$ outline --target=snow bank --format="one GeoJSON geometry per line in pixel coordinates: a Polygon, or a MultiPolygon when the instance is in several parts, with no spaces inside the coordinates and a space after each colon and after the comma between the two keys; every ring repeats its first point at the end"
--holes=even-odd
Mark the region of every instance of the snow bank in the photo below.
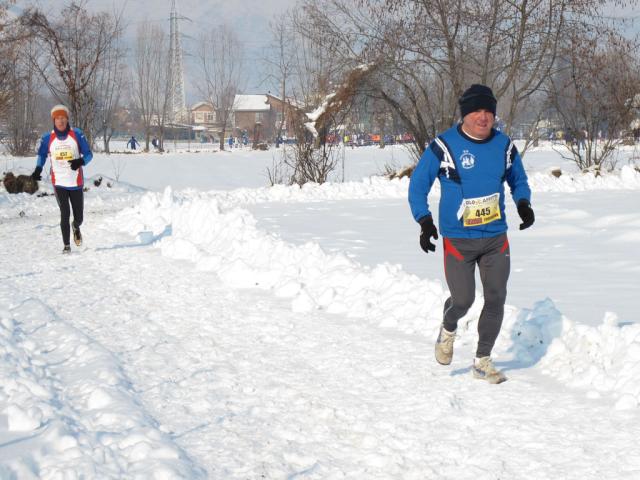
{"type": "MultiPolygon", "coordinates": [[[[168,257],[195,262],[200,269],[213,271],[228,285],[239,288],[260,288],[270,290],[277,296],[290,300],[292,310],[301,314],[317,309],[367,321],[382,327],[391,327],[410,334],[419,333],[433,339],[441,321],[442,307],[447,294],[439,281],[422,280],[406,273],[397,265],[381,264],[373,268],[360,265],[341,254],[326,254],[317,244],[291,245],[272,234],[257,229],[255,219],[245,210],[238,208],[223,208],[215,197],[195,192],[176,195],[169,188],[162,194],[152,193],[145,195],[139,205],[121,212],[113,223],[146,243],[149,238],[158,239],[156,246],[168,257]]],[[[617,327],[608,318],[603,326],[595,328],[572,323],[558,311],[549,299],[528,310],[506,305],[504,325],[496,346],[510,352],[519,368],[540,364],[546,373],[565,383],[602,394],[610,394],[616,399],[618,408],[636,407],[640,402],[640,389],[630,381],[640,375],[640,326],[617,327]]],[[[475,326],[482,304],[482,296],[477,292],[477,301],[460,325],[459,332],[462,344],[475,341],[475,326]]]]}
{"type": "MultiPolygon", "coordinates": [[[[270,202],[309,202],[329,200],[407,198],[409,178],[396,179],[390,180],[385,177],[373,176],[365,178],[360,182],[328,183],[322,184],[309,183],[300,187],[296,185],[290,186],[278,185],[256,189],[243,188],[227,191],[211,192],[212,197],[217,199],[224,208],[240,204],[252,204],[270,202]]],[[[529,175],[530,186],[534,192],[575,192],[593,190],[640,190],[640,173],[631,166],[624,166],[621,170],[596,177],[591,173],[564,175],[558,178],[546,172],[536,172],[529,175]]],[[[435,182],[432,192],[435,195],[439,195],[439,183],[435,182]]]]}
{"type": "Polygon", "coordinates": [[[544,372],[569,385],[587,389],[589,398],[598,398],[604,394],[612,394],[616,402],[616,408],[621,409],[637,408],[640,404],[640,340],[640,324],[619,325],[615,314],[607,313],[600,326],[594,327],[577,324],[564,318],[562,337],[554,339],[540,365],[544,372]]]}
{"type": "MultiPolygon", "coordinates": [[[[360,182],[326,183],[322,184],[308,183],[302,186],[294,185],[290,186],[280,185],[258,188],[239,188],[232,190],[214,190],[201,194],[203,198],[215,199],[221,208],[229,208],[242,204],[246,205],[273,202],[291,203],[296,202],[316,202],[328,200],[335,201],[361,199],[402,199],[408,196],[409,178],[391,179],[379,176],[364,177],[360,182]]],[[[575,192],[593,190],[640,190],[640,172],[629,166],[625,166],[619,171],[596,177],[592,173],[565,175],[557,178],[549,173],[537,172],[529,175],[530,186],[534,192],[575,192]]],[[[440,192],[439,182],[435,182],[430,195],[439,196],[440,192]]],[[[185,194],[189,196],[197,194],[194,189],[176,193],[176,197],[185,194]]]]}
{"type": "MultiPolygon", "coordinates": [[[[390,180],[384,177],[373,176],[368,178],[364,178],[359,182],[329,183],[320,184],[308,183],[301,186],[295,185],[291,186],[277,185],[261,188],[241,188],[230,191],[223,191],[211,192],[211,197],[217,199],[222,207],[229,207],[241,204],[254,204],[270,202],[312,202],[328,200],[371,199],[406,198],[409,184],[408,179],[396,179],[390,180]]],[[[435,191],[439,191],[439,185],[435,185],[435,191]]]]}
{"type": "MultiPolygon", "coordinates": [[[[272,187],[252,188],[239,188],[231,190],[209,190],[208,198],[216,198],[221,207],[226,208],[241,204],[254,204],[270,202],[312,202],[328,200],[334,201],[356,199],[393,199],[406,198],[409,184],[408,178],[390,180],[380,176],[370,176],[356,182],[331,183],[319,184],[309,183],[300,187],[296,185],[291,186],[277,185],[272,187]]],[[[550,172],[534,172],[529,174],[530,185],[534,192],[573,192],[597,190],[640,190],[640,173],[633,167],[627,165],[616,171],[597,177],[591,173],[565,174],[558,178],[554,177],[550,172]]],[[[145,189],[122,182],[117,182],[106,176],[97,175],[88,179],[86,184],[89,189],[86,203],[89,208],[102,209],[108,204],[115,206],[136,202],[145,189]],[[99,188],[93,184],[100,177],[104,178],[99,188]]],[[[55,202],[43,201],[38,197],[25,194],[7,194],[0,186],[0,218],[14,218],[18,216],[48,213],[57,209],[55,202]]],[[[41,182],[40,194],[53,195],[50,182],[41,182]]],[[[431,195],[439,196],[439,183],[436,181],[431,195]]]]}
{"type": "Polygon", "coordinates": [[[114,356],[66,322],[46,305],[29,298],[20,298],[20,294],[3,286],[0,290],[0,386],[0,434],[4,440],[0,471],[0,478],[120,478],[124,476],[146,478],[189,478],[201,475],[166,433],[160,432],[155,422],[137,401],[130,384],[114,356]]]}
{"type": "MultiPolygon", "coordinates": [[[[549,298],[536,303],[532,309],[520,309],[507,305],[505,309],[505,317],[497,347],[502,343],[513,356],[516,368],[526,368],[537,365],[543,373],[556,379],[563,384],[584,390],[589,398],[598,398],[609,395],[614,399],[616,408],[621,410],[635,408],[640,405],[640,385],[637,381],[640,376],[640,323],[619,325],[617,316],[610,312],[606,314],[601,325],[594,327],[574,322],[563,315],[549,298]]],[[[469,325],[462,324],[463,328],[469,329],[469,325]]]]}
{"type": "Polygon", "coordinates": [[[114,222],[114,228],[119,227],[141,239],[160,238],[157,245],[166,256],[196,262],[199,268],[214,271],[225,282],[233,287],[270,289],[278,296],[290,299],[293,310],[302,313],[318,308],[356,318],[365,318],[378,325],[395,327],[407,333],[414,333],[437,324],[444,298],[443,287],[439,281],[424,281],[413,275],[408,275],[398,266],[382,264],[372,268],[364,267],[340,254],[326,254],[315,242],[297,246],[288,244],[276,236],[256,229],[256,220],[245,210],[239,208],[223,210],[216,199],[197,193],[179,198],[168,189],[162,194],[148,193],[137,206],[123,211],[114,222]]]}
{"type": "Polygon", "coordinates": [[[618,171],[596,176],[591,172],[574,174],[564,174],[557,178],[549,173],[543,172],[536,172],[529,175],[529,182],[531,187],[534,192],[573,192],[593,190],[636,190],[640,189],[640,173],[633,166],[625,165],[618,171]]]}

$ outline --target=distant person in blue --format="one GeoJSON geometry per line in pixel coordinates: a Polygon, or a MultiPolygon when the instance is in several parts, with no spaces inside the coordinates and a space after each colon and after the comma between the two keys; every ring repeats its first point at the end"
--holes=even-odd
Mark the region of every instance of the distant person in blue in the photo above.
{"type": "Polygon", "coordinates": [[[440,364],[450,365],[453,355],[453,347],[458,322],[473,304],[475,295],[475,268],[478,264],[484,295],[484,304],[478,323],[479,338],[472,370],[474,377],[493,383],[502,383],[507,377],[492,364],[491,353],[502,324],[510,266],[510,252],[507,234],[504,182],[508,183],[521,220],[520,230],[531,227],[535,218],[530,204],[531,192],[520,155],[510,138],[494,128],[497,101],[489,87],[475,83],[463,93],[459,100],[462,121],[436,137],[425,151],[412,174],[409,189],[409,201],[413,217],[421,225],[420,246],[427,253],[436,249],[431,239],[439,239],[427,197],[436,179],[440,181],[439,226],[443,237],[445,272],[450,294],[444,305],[443,320],[435,346],[435,357],[440,364]]]}
{"type": "Polygon", "coordinates": [[[132,136],[130,140],[127,143],[127,147],[129,147],[133,150],[136,150],[137,146],[139,146],[140,145],[138,141],[136,140],[135,136],[132,136]]]}
{"type": "Polygon", "coordinates": [[[228,140],[228,144],[230,149],[233,148],[234,143],[234,139],[231,135],[228,140]]]}
{"type": "Polygon", "coordinates": [[[78,246],[82,246],[82,238],[80,227],[83,222],[83,189],[84,183],[83,166],[88,164],[92,159],[93,155],[83,132],[77,128],[71,128],[69,122],[69,111],[65,105],[55,105],[51,111],[51,117],[53,124],[53,130],[42,137],[37,155],[37,165],[31,177],[35,180],[41,180],[41,174],[46,161],[50,160],[51,168],[50,172],[55,195],[61,214],[60,224],[63,241],[63,253],[70,253],[70,214],[73,210],[73,235],[74,243],[78,246]]]}

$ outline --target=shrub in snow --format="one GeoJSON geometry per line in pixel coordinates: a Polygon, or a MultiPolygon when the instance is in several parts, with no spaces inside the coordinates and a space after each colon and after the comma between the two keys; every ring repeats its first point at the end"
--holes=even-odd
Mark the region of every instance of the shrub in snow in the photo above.
{"type": "Polygon", "coordinates": [[[8,193],[21,193],[23,192],[31,194],[35,193],[38,189],[38,182],[32,178],[28,175],[18,175],[17,177],[11,172],[7,172],[3,180],[4,187],[8,193]]]}
{"type": "Polygon", "coordinates": [[[395,171],[389,172],[387,176],[391,180],[396,178],[400,179],[406,177],[411,177],[412,174],[415,167],[415,165],[410,165],[412,166],[405,167],[395,171]]]}

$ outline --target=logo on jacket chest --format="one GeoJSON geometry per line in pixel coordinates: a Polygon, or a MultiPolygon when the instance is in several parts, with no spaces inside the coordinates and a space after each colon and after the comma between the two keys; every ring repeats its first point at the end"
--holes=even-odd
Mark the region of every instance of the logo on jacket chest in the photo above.
{"type": "Polygon", "coordinates": [[[474,167],[475,163],[475,156],[467,150],[463,150],[463,152],[461,156],[460,157],[460,162],[461,166],[465,169],[470,169],[474,167]]]}

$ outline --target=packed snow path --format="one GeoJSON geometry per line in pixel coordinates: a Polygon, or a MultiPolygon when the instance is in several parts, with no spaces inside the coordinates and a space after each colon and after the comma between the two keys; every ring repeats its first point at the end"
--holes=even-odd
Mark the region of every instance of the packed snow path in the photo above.
{"type": "Polygon", "coordinates": [[[84,233],[86,246],[65,257],[61,253],[56,213],[7,221],[0,232],[1,314],[4,348],[3,379],[12,381],[0,390],[0,478],[96,477],[277,479],[378,478],[524,479],[539,478],[588,479],[631,479],[640,476],[638,409],[615,410],[611,398],[588,399],[580,392],[543,375],[535,365],[524,368],[516,362],[506,364],[509,381],[497,387],[471,378],[468,367],[473,354],[473,332],[458,344],[452,367],[437,366],[433,358],[433,331],[410,334],[318,309],[296,314],[289,299],[278,297],[269,289],[238,288],[194,262],[169,258],[151,244],[114,230],[114,215],[92,211],[89,205],[84,233]]]}

